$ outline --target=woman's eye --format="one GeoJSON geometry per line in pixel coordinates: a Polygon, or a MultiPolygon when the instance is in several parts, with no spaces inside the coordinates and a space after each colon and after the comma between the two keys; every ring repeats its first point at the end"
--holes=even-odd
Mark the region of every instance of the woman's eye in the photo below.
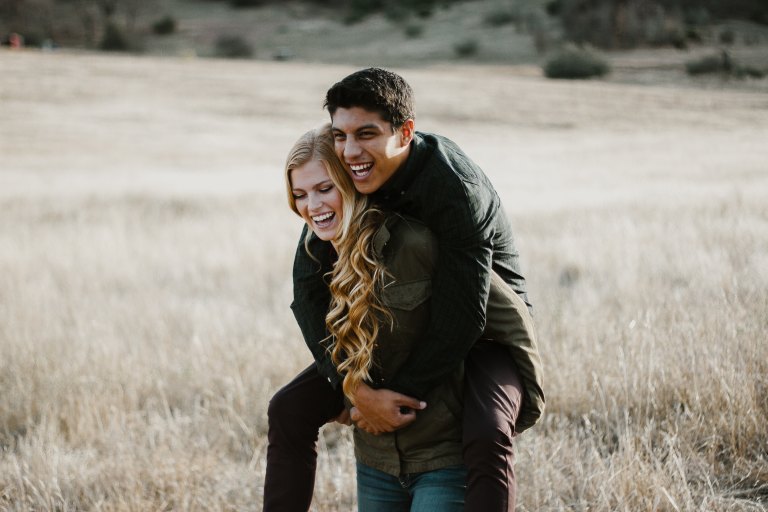
{"type": "Polygon", "coordinates": [[[294,200],[298,200],[304,198],[305,196],[305,194],[293,194],[293,196],[294,200]]]}
{"type": "Polygon", "coordinates": [[[332,190],[333,188],[332,184],[331,186],[325,187],[320,189],[320,192],[325,193],[326,193],[332,190]]]}

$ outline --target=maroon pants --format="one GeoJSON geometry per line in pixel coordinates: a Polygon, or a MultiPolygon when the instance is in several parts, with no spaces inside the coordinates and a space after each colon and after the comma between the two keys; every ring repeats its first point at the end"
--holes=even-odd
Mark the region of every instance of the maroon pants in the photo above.
{"type": "MultiPolygon", "coordinates": [[[[514,511],[516,496],[513,444],[514,426],[522,400],[522,387],[513,362],[507,349],[497,344],[478,342],[466,358],[463,435],[463,456],[468,472],[465,510],[471,512],[514,511]]],[[[269,424],[266,474],[264,488],[264,512],[307,512],[313,495],[317,454],[316,447],[320,427],[340,413],[343,407],[343,396],[340,390],[334,390],[312,365],[276,393],[270,402],[268,412],[269,424]]]]}

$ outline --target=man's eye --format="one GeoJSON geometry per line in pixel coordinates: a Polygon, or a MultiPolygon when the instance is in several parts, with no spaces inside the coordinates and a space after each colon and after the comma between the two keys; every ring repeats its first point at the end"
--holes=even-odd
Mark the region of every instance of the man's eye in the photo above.
{"type": "Polygon", "coordinates": [[[339,133],[335,133],[334,135],[334,139],[337,141],[341,141],[345,139],[346,138],[344,134],[339,133]]]}

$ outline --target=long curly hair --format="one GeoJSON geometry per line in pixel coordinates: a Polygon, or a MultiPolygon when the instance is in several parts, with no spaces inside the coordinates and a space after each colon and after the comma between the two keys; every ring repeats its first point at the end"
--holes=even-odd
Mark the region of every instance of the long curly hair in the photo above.
{"type": "MultiPolygon", "coordinates": [[[[387,275],[383,264],[376,259],[373,243],[373,237],[384,221],[384,213],[370,206],[368,198],[359,193],[335,153],[330,123],[302,135],[290,151],[286,161],[285,174],[289,205],[296,214],[300,215],[292,191],[291,172],[310,161],[317,160],[323,164],[342,198],[342,217],[338,233],[332,242],[337,252],[338,258],[330,274],[331,303],[326,318],[326,326],[330,336],[325,340],[333,362],[343,378],[343,392],[351,399],[362,381],[370,380],[375,342],[382,325],[387,321],[392,322],[392,315],[381,301],[380,296],[387,275]]],[[[309,232],[304,242],[308,252],[309,232]]]]}

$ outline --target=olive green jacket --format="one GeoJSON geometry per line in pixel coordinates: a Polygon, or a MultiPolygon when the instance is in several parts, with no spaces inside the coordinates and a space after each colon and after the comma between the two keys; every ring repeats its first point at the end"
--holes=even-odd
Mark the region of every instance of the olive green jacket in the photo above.
{"type": "MultiPolygon", "coordinates": [[[[407,360],[414,345],[422,341],[429,319],[432,288],[431,278],[439,245],[433,234],[420,222],[392,214],[373,238],[375,256],[386,266],[388,278],[382,293],[382,300],[393,315],[393,329],[381,329],[374,352],[374,366],[371,373],[372,385],[378,388],[387,387],[388,382],[407,360]]],[[[462,410],[463,364],[423,397],[429,406],[418,413],[415,422],[395,432],[374,436],[356,428],[354,433],[356,458],[362,463],[393,475],[430,471],[462,463],[462,410]]],[[[542,370],[537,348],[533,323],[526,304],[500,277],[492,273],[489,300],[487,307],[487,323],[482,339],[508,345],[525,389],[524,401],[516,426],[516,432],[521,432],[534,424],[543,412],[542,370]]]]}

